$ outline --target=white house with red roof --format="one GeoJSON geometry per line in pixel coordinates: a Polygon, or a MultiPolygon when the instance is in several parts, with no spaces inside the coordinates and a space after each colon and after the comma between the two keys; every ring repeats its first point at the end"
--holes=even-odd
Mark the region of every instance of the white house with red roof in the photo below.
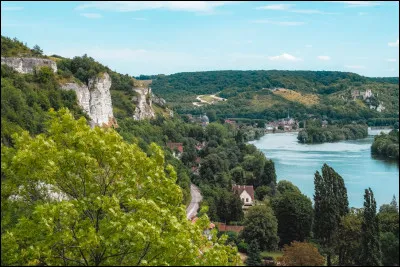
{"type": "Polygon", "coordinates": [[[254,205],[254,189],[252,185],[233,185],[232,187],[232,191],[237,194],[238,194],[243,203],[243,207],[248,206],[250,206],[254,205]]]}

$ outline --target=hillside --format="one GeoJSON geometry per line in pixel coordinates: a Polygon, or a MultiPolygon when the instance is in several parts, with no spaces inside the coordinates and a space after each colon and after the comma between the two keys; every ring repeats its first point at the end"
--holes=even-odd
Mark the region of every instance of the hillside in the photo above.
{"type": "Polygon", "coordinates": [[[289,107],[292,115],[299,119],[305,118],[307,114],[324,115],[331,119],[348,120],[354,120],[398,116],[399,104],[398,100],[399,92],[398,78],[370,78],[347,72],[319,71],[283,71],[273,70],[267,71],[262,70],[258,71],[219,71],[179,73],[170,75],[164,75],[150,76],[153,80],[152,88],[155,93],[160,95],[173,105],[178,113],[192,113],[197,114],[214,109],[218,117],[240,117],[258,119],[277,119],[285,115],[289,107]],[[381,113],[371,109],[367,103],[358,101],[356,106],[350,94],[354,90],[364,91],[371,88],[376,103],[381,103],[385,108],[381,113]],[[213,94],[219,92],[218,96],[229,99],[226,101],[198,108],[192,104],[198,95],[213,94]],[[276,88],[281,88],[281,91],[272,91],[276,88]]]}

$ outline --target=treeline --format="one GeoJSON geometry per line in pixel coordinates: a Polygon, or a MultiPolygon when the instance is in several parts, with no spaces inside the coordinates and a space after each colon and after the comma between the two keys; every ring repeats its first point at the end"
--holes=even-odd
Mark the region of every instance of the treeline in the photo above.
{"type": "Polygon", "coordinates": [[[323,127],[316,127],[312,126],[310,127],[306,126],[306,128],[301,130],[298,134],[297,138],[300,143],[306,143],[308,144],[315,143],[334,142],[344,140],[352,140],[364,138],[368,136],[368,129],[367,125],[349,124],[350,125],[345,125],[341,127],[336,126],[329,126],[325,128],[323,127]]]}
{"type": "Polygon", "coordinates": [[[399,132],[396,128],[387,134],[383,133],[374,137],[374,141],[371,147],[371,152],[376,155],[391,159],[399,159],[399,132]]]}
{"type": "Polygon", "coordinates": [[[12,39],[8,37],[2,36],[1,37],[1,56],[4,57],[47,57],[43,55],[43,50],[37,45],[36,45],[31,49],[25,44],[24,44],[16,38],[12,39]]]}

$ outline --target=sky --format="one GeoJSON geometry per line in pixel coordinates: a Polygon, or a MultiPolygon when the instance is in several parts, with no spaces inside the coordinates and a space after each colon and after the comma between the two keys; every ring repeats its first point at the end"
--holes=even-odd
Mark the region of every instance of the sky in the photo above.
{"type": "Polygon", "coordinates": [[[353,72],[370,77],[399,77],[399,1],[326,1],[316,2],[284,1],[276,2],[190,1],[168,2],[157,1],[73,2],[23,2],[1,1],[1,35],[16,38],[31,47],[38,44],[47,55],[55,54],[67,57],[81,56],[85,53],[101,63],[118,72],[135,76],[142,74],[169,74],[181,72],[221,70],[321,70],[353,72]]]}

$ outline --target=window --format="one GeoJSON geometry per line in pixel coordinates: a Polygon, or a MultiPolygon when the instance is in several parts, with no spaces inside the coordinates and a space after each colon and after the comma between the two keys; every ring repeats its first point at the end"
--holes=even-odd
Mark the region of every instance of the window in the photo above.
{"type": "Polygon", "coordinates": [[[249,202],[248,198],[246,198],[246,202],[249,202]]]}

